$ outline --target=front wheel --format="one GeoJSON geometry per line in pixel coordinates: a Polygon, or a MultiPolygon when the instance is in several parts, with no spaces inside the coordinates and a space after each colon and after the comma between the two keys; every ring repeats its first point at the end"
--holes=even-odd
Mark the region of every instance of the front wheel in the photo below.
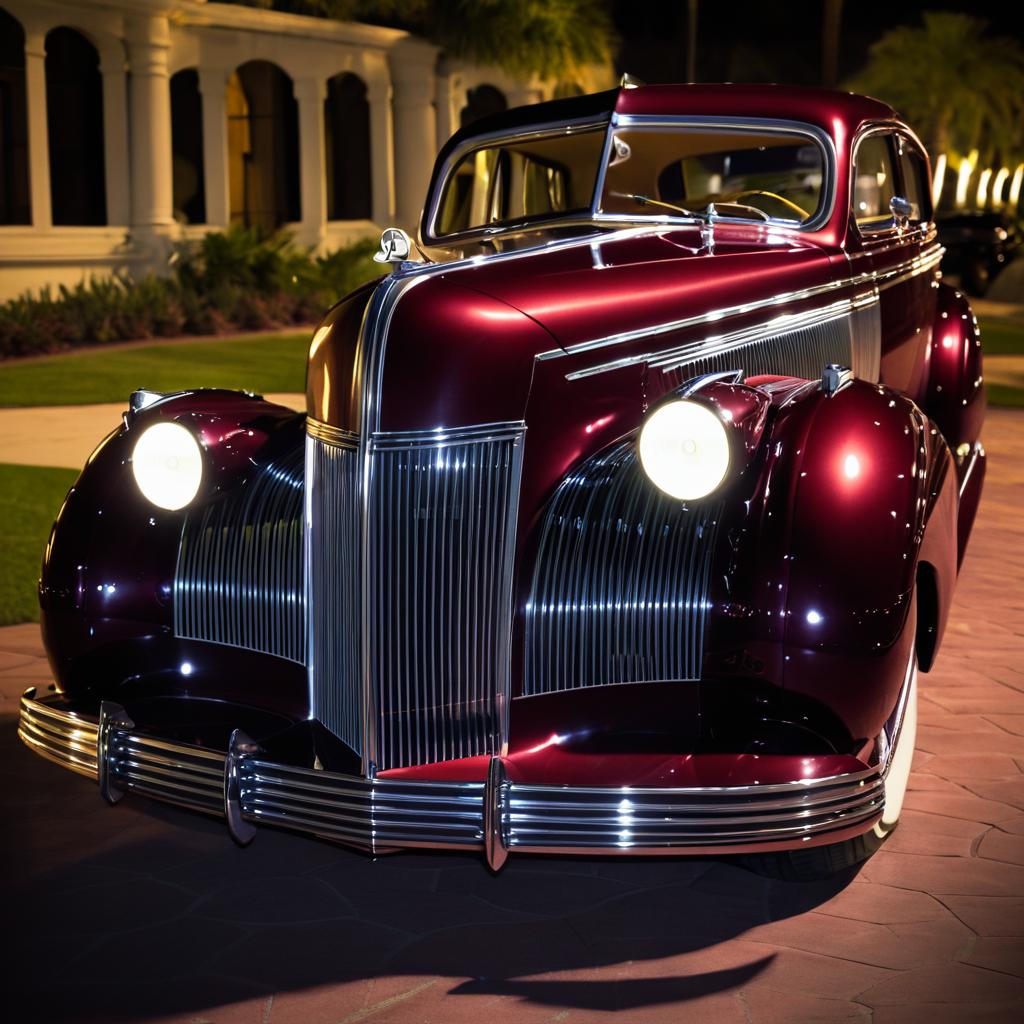
{"type": "Polygon", "coordinates": [[[907,694],[902,723],[884,780],[884,808],[880,819],[870,831],[839,843],[743,858],[743,862],[758,874],[787,881],[804,882],[826,879],[865,861],[879,849],[887,835],[893,831],[898,823],[908,785],[917,732],[917,686],[918,668],[915,650],[908,668],[907,694]]]}

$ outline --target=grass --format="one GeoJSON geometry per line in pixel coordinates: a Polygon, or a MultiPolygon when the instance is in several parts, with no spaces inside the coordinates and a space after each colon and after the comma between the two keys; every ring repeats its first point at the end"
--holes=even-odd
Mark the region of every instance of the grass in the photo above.
{"type": "Polygon", "coordinates": [[[983,352],[987,355],[1024,355],[1024,323],[1006,320],[982,319],[980,323],[983,352]]]}
{"type": "Polygon", "coordinates": [[[267,393],[304,391],[309,333],[304,331],[217,341],[185,341],[168,344],[62,354],[30,362],[14,361],[0,364],[0,406],[70,405],[125,401],[131,392],[141,386],[162,392],[197,387],[219,387],[267,393]]]}
{"type": "Polygon", "coordinates": [[[51,526],[68,490],[79,474],[75,470],[0,464],[0,520],[4,525],[4,540],[0,547],[0,626],[38,620],[39,614],[36,587],[43,553],[51,526]]]}

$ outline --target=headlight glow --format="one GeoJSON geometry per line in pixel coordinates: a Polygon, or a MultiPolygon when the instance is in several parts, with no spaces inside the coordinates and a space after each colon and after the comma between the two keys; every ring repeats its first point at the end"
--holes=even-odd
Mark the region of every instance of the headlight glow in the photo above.
{"type": "Polygon", "coordinates": [[[151,502],[161,508],[174,511],[185,507],[195,498],[201,483],[203,471],[203,460],[201,448],[193,434],[179,423],[162,422],[151,426],[142,433],[133,450],[132,467],[135,480],[142,494],[151,502]]]}
{"type": "Polygon", "coordinates": [[[725,479],[730,463],[730,452],[727,428],[715,411],[702,403],[681,399],[668,402],[651,413],[641,428],[638,447],[641,464],[648,477],[660,490],[678,500],[694,500],[702,498],[713,492],[725,479]]]}

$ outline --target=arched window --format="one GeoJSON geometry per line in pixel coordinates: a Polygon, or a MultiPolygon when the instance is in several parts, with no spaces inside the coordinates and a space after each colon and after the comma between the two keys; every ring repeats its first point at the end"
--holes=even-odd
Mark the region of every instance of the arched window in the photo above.
{"type": "Polygon", "coordinates": [[[371,219],[372,203],[370,157],[370,113],[365,83],[355,74],[345,73],[333,77],[327,81],[327,92],[324,105],[328,220],[371,219]]]}
{"type": "Polygon", "coordinates": [[[231,216],[231,221],[272,231],[284,223],[300,220],[298,112],[290,77],[273,63],[253,60],[239,67],[229,80],[227,93],[231,216]]]}
{"type": "Polygon", "coordinates": [[[71,28],[61,27],[49,32],[46,38],[46,55],[45,62],[52,215],[54,225],[103,225],[107,223],[104,153],[103,91],[98,51],[83,35],[71,28]]]}
{"type": "Polygon", "coordinates": [[[469,90],[467,94],[467,103],[460,112],[460,126],[466,126],[482,117],[508,110],[508,105],[505,95],[497,88],[486,84],[482,84],[469,90]]]}
{"type": "Polygon", "coordinates": [[[198,224],[206,222],[203,158],[202,101],[199,90],[198,73],[193,68],[177,72],[170,79],[172,134],[173,203],[175,219],[185,223],[198,224]]]}
{"type": "Polygon", "coordinates": [[[24,32],[19,22],[0,7],[0,224],[27,224],[31,222],[31,210],[28,165],[24,32]]]}

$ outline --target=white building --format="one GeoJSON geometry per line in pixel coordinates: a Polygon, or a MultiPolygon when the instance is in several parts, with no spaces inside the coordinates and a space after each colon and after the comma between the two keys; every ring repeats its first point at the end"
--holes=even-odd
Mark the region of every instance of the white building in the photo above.
{"type": "Polygon", "coordinates": [[[291,229],[299,242],[327,250],[392,224],[415,228],[436,150],[457,126],[474,115],[547,98],[551,88],[540,81],[516,81],[498,70],[458,65],[442,58],[436,46],[402,31],[198,0],[0,0],[0,301],[22,292],[124,269],[135,274],[165,269],[172,243],[236,222],[291,229]]]}

